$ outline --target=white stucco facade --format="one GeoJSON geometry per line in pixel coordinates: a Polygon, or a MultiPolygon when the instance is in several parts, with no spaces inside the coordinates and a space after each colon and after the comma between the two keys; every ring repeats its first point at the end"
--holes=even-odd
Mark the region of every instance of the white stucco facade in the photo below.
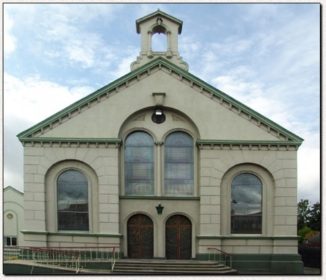
{"type": "MultiPolygon", "coordinates": [[[[166,54],[162,57],[156,54],[133,64],[131,73],[71,106],[19,135],[24,147],[24,205],[25,209],[24,242],[26,246],[55,247],[89,247],[118,246],[123,256],[128,257],[128,220],[138,214],[151,218],[153,231],[153,258],[165,258],[167,243],[167,221],[174,216],[184,216],[191,223],[191,259],[207,255],[212,246],[231,254],[277,255],[282,254],[297,255],[297,151],[302,139],[234,100],[187,72],[187,69],[166,54]],[[89,227],[87,231],[64,231],[58,229],[57,181],[60,174],[69,168],[84,173],[88,183],[88,211],[89,227]],[[253,234],[231,234],[231,184],[236,175],[244,173],[253,175],[260,180],[262,186],[261,203],[261,232],[253,234]],[[185,132],[193,140],[193,195],[165,195],[164,177],[166,165],[165,159],[166,137],[176,131],[185,132]],[[153,138],[153,192],[149,195],[127,195],[125,188],[125,151],[126,139],[133,131],[144,131],[153,138]],[[159,105],[166,117],[165,122],[157,124],[150,117],[157,106],[156,93],[164,93],[163,101],[159,105]],[[155,208],[159,205],[164,207],[161,215],[155,208]]],[[[162,18],[166,28],[171,30],[169,42],[173,54],[178,55],[176,37],[181,23],[159,11],[137,22],[142,38],[141,56],[149,50],[145,48],[149,43],[146,31],[151,28],[155,31],[157,17],[162,18]]]]}

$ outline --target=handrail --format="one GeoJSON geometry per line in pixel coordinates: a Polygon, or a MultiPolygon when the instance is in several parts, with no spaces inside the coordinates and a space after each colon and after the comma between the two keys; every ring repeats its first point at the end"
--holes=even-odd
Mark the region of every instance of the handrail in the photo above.
{"type": "Polygon", "coordinates": [[[113,257],[113,261],[111,267],[111,271],[113,271],[115,266],[116,261],[115,256],[115,248],[117,247],[114,247],[112,253],[113,257]]]}
{"type": "MultiPolygon", "coordinates": [[[[117,259],[119,259],[120,250],[119,246],[88,247],[28,247],[24,246],[18,247],[18,246],[14,248],[19,251],[18,254],[15,254],[15,257],[21,259],[33,260],[37,262],[49,265],[58,265],[62,266],[69,267],[76,270],[76,273],[80,273],[79,272],[82,267],[82,263],[85,268],[87,262],[92,261],[109,261],[111,264],[111,271],[113,270],[117,259]]],[[[5,257],[5,251],[4,254],[5,257]]]]}
{"type": "Polygon", "coordinates": [[[68,249],[106,249],[119,248],[119,246],[105,246],[97,247],[99,246],[81,247],[72,246],[62,247],[52,247],[54,246],[48,247],[43,247],[25,246],[18,246],[14,247],[9,247],[7,248],[12,248],[29,249],[48,249],[46,250],[53,249],[63,250],[68,249]]]}
{"type": "MultiPolygon", "coordinates": [[[[224,257],[224,264],[227,265],[227,258],[229,258],[229,267],[233,268],[232,267],[232,255],[215,247],[208,247],[207,250],[216,250],[217,252],[215,252],[214,256],[214,260],[216,260],[216,256],[219,255],[219,261],[221,261],[221,255],[225,256],[224,257]],[[219,252],[222,254],[220,254],[216,253],[219,252]]],[[[210,253],[209,255],[209,260],[210,258],[210,253]]]]}

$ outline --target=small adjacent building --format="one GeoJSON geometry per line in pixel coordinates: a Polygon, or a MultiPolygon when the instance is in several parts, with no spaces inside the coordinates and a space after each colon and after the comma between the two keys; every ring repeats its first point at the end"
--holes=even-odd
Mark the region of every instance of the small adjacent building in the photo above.
{"type": "Polygon", "coordinates": [[[179,54],[178,37],[182,31],[182,21],[159,10],[135,21],[141,40],[139,57],[132,63],[130,72],[18,135],[24,147],[25,224],[23,229],[25,245],[45,247],[89,247],[118,246],[124,258],[207,259],[214,247],[233,256],[233,267],[246,272],[301,273],[303,266],[298,251],[297,226],[297,151],[303,139],[258,113],[192,74],[188,70],[188,65],[179,54]],[[152,51],[152,40],[156,33],[165,34],[168,48],[161,52],[152,51]]]}
{"type": "Polygon", "coordinates": [[[3,247],[11,247],[22,246],[23,242],[23,236],[21,232],[23,228],[24,218],[24,194],[16,189],[10,186],[9,186],[4,189],[3,194],[3,247]]]}

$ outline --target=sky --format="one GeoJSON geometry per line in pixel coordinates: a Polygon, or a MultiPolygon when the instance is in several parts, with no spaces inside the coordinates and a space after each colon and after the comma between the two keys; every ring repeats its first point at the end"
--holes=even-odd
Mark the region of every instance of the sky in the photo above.
{"type": "MultiPolygon", "coordinates": [[[[140,36],[136,33],[135,20],[159,9],[183,21],[182,33],[179,37],[179,53],[189,65],[189,72],[305,139],[298,152],[298,199],[308,199],[313,203],[320,201],[320,6],[316,4],[132,4],[38,4],[4,4],[4,74],[4,186],[10,185],[23,192],[23,148],[16,135],[78,100],[129,72],[131,63],[136,59],[140,50],[140,36]]],[[[158,38],[157,51],[162,42],[158,38]]]]}

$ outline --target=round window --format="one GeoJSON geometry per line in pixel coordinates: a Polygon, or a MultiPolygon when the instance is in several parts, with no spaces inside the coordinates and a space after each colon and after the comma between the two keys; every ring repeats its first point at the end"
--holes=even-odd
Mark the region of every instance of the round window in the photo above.
{"type": "Polygon", "coordinates": [[[9,219],[12,219],[13,218],[13,214],[9,213],[8,213],[6,217],[9,219]]]}

